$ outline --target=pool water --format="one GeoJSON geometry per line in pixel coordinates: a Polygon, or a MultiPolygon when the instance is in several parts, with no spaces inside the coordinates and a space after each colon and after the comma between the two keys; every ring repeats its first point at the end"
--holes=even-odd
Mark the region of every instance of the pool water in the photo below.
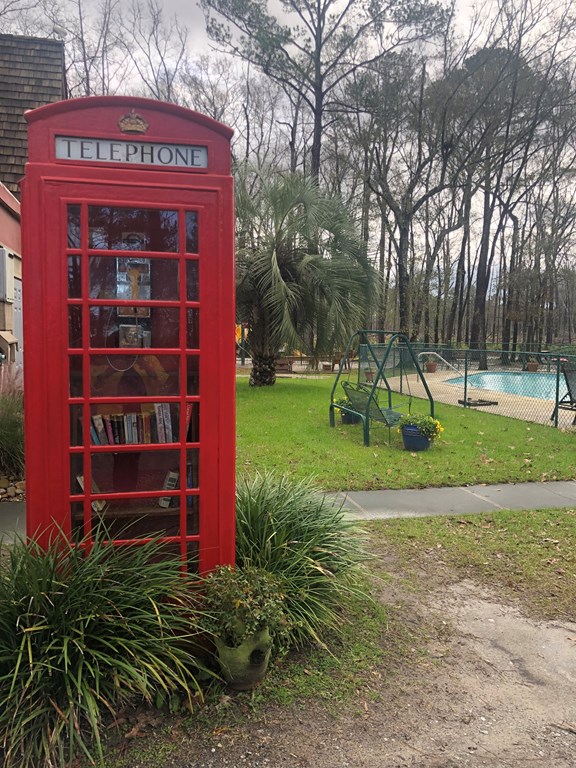
{"type": "MultiPolygon", "coordinates": [[[[556,373],[515,372],[481,372],[468,375],[468,387],[471,387],[517,395],[548,400],[556,400],[556,373]]],[[[457,378],[447,380],[445,383],[463,386],[466,378],[462,376],[457,378]]],[[[562,398],[567,392],[564,378],[562,375],[560,383],[559,397],[562,398]]]]}

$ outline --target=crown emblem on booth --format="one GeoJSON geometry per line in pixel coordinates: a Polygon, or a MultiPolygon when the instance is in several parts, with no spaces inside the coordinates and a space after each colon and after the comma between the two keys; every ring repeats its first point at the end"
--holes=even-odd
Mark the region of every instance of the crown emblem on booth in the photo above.
{"type": "Polygon", "coordinates": [[[148,129],[149,125],[144,118],[132,109],[131,112],[121,117],[118,123],[120,129],[123,133],[144,134],[148,129]]]}

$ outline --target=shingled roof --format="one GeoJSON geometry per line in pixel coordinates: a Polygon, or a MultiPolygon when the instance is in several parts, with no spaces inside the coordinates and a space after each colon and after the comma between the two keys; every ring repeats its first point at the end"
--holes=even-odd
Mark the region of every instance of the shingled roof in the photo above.
{"type": "Polygon", "coordinates": [[[19,195],[18,181],[22,178],[27,157],[27,126],[23,116],[25,111],[65,98],[64,51],[62,41],[0,34],[0,179],[13,194],[19,195]]]}

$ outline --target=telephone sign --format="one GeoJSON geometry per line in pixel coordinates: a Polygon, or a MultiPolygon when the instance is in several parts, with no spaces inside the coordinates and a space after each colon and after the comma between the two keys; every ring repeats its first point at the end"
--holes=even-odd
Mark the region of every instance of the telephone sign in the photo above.
{"type": "Polygon", "coordinates": [[[55,141],[55,155],[57,159],[91,162],[108,162],[145,165],[153,165],[163,167],[171,166],[187,168],[208,168],[207,147],[158,143],[127,141],[114,141],[106,139],[56,136],[55,141]]]}

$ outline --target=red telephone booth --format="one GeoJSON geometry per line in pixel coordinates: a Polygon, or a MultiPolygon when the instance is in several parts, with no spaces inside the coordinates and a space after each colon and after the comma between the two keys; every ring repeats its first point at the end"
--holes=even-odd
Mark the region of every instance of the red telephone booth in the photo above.
{"type": "Polygon", "coordinates": [[[24,301],[27,510],[27,534],[45,542],[57,526],[75,540],[90,536],[102,519],[116,542],[141,540],[161,531],[167,550],[176,551],[184,562],[203,571],[234,560],[234,408],[235,340],[233,243],[233,192],[230,171],[230,129],[206,117],[174,105],[139,98],[95,97],[57,103],[29,112],[29,156],[23,188],[23,297],[24,301]]]}

